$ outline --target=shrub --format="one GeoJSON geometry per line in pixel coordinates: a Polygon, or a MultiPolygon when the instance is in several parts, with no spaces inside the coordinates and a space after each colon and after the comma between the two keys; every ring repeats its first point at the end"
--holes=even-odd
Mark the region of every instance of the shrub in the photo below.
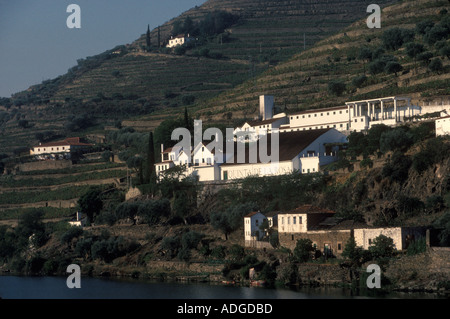
{"type": "Polygon", "coordinates": [[[83,229],[79,227],[72,227],[64,233],[61,237],[60,239],[63,244],[70,244],[74,238],[77,238],[83,235],[83,229]]]}
{"type": "Polygon", "coordinates": [[[383,167],[382,172],[382,176],[389,178],[394,181],[401,183],[405,181],[408,177],[409,168],[411,167],[411,160],[409,156],[405,156],[400,152],[395,152],[392,157],[383,167]]]}
{"type": "Polygon", "coordinates": [[[361,75],[356,77],[352,80],[352,84],[356,87],[359,88],[363,87],[363,86],[367,81],[367,76],[363,75],[361,75]]]}
{"type": "Polygon", "coordinates": [[[294,250],[293,255],[294,260],[301,263],[309,261],[312,257],[312,253],[316,249],[314,249],[312,241],[309,239],[299,239],[294,250]]]}
{"type": "Polygon", "coordinates": [[[384,153],[391,151],[396,151],[398,150],[402,152],[406,151],[413,143],[412,137],[410,133],[405,131],[403,128],[397,128],[392,130],[382,133],[380,139],[380,151],[384,153]]]}
{"type": "Polygon", "coordinates": [[[441,59],[437,58],[436,58],[432,60],[431,61],[428,66],[429,69],[433,72],[439,73],[440,72],[443,70],[443,65],[441,59]]]}
{"type": "Polygon", "coordinates": [[[425,238],[421,238],[412,242],[408,245],[407,251],[407,255],[410,255],[408,256],[419,254],[425,252],[427,247],[425,238]]]}
{"type": "Polygon", "coordinates": [[[387,257],[392,257],[394,253],[395,249],[393,239],[384,235],[380,235],[373,240],[373,244],[369,247],[369,251],[374,259],[376,260],[387,257]]]}
{"type": "Polygon", "coordinates": [[[346,89],[346,86],[344,82],[339,80],[333,80],[335,81],[330,81],[330,83],[328,85],[328,91],[333,94],[337,96],[341,96],[346,89]]]}

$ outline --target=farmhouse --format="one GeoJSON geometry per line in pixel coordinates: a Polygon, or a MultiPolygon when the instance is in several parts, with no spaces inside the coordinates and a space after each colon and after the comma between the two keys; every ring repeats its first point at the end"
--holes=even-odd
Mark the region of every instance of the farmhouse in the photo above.
{"type": "MultiPolygon", "coordinates": [[[[278,236],[280,245],[291,250],[295,249],[298,239],[310,239],[316,251],[318,251],[327,256],[340,256],[350,238],[354,236],[357,246],[367,250],[373,244],[376,237],[383,235],[392,239],[394,244],[394,248],[399,251],[407,249],[409,244],[418,239],[425,237],[426,229],[423,227],[394,227],[378,228],[370,227],[364,223],[359,223],[349,220],[343,220],[334,216],[336,212],[311,205],[304,205],[295,209],[283,212],[270,213],[267,215],[276,216],[277,222],[277,226],[270,226],[278,230],[278,236]]],[[[256,248],[255,241],[262,240],[257,237],[250,238],[246,237],[246,244],[256,248]]],[[[245,217],[244,220],[244,228],[250,226],[251,222],[245,220],[255,216],[253,213],[245,217]]],[[[257,215],[258,216],[253,218],[263,219],[269,217],[257,215]]]]}
{"type": "Polygon", "coordinates": [[[169,38],[169,42],[167,46],[168,48],[172,48],[174,47],[183,45],[195,39],[191,38],[189,34],[187,36],[185,35],[178,35],[174,37],[172,36],[170,40],[169,38]]]}
{"type": "Polygon", "coordinates": [[[30,155],[58,154],[61,154],[66,156],[70,156],[70,153],[87,150],[94,145],[87,143],[81,142],[79,137],[70,137],[72,138],[67,138],[61,141],[50,142],[48,143],[39,143],[39,145],[34,147],[30,150],[30,155]]]}

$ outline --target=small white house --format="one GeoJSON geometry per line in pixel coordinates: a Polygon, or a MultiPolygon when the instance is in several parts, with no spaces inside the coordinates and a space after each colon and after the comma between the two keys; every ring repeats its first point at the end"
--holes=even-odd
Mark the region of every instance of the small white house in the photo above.
{"type": "Polygon", "coordinates": [[[86,217],[84,217],[83,218],[82,213],[78,212],[76,213],[76,217],[70,221],[69,220],[69,224],[72,226],[79,227],[84,227],[86,223],[86,217]]]}
{"type": "Polygon", "coordinates": [[[264,236],[264,231],[261,230],[260,227],[264,221],[264,220],[268,219],[262,213],[258,212],[252,212],[244,217],[244,230],[246,247],[250,242],[261,240],[264,236]]]}
{"type": "Polygon", "coordinates": [[[186,36],[184,35],[180,35],[173,37],[172,36],[170,40],[169,38],[169,43],[167,46],[168,48],[172,48],[174,47],[183,45],[193,40],[193,38],[191,38],[189,34],[186,36]]]}
{"type": "Polygon", "coordinates": [[[436,131],[436,136],[439,136],[450,135],[450,116],[447,116],[436,119],[435,123],[436,131]]]}

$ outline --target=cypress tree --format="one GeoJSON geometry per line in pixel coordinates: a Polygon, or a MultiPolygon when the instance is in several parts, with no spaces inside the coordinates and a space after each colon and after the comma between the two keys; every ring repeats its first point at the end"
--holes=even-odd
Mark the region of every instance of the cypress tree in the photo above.
{"type": "Polygon", "coordinates": [[[161,39],[160,26],[158,26],[158,46],[160,49],[161,45],[161,39]]]}
{"type": "Polygon", "coordinates": [[[150,50],[151,42],[151,36],[149,26],[148,24],[148,27],[146,35],[146,42],[147,52],[151,51],[150,50]]]}
{"type": "Polygon", "coordinates": [[[147,174],[146,178],[149,183],[151,181],[151,177],[154,169],[155,158],[154,153],[154,149],[153,132],[150,132],[149,135],[148,147],[147,154],[147,174]]]}

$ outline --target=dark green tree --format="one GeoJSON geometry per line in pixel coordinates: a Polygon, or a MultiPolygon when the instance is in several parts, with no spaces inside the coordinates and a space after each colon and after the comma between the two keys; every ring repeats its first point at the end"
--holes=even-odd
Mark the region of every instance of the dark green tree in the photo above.
{"type": "Polygon", "coordinates": [[[403,70],[403,68],[401,64],[395,61],[390,61],[386,64],[385,68],[385,72],[388,73],[394,73],[396,77],[397,75],[397,73],[403,70]]]}
{"type": "Polygon", "coordinates": [[[346,86],[344,82],[340,80],[332,80],[334,81],[330,81],[328,85],[328,91],[333,94],[337,96],[341,96],[344,92],[346,90],[346,86]]]}
{"type": "Polygon", "coordinates": [[[315,250],[312,241],[309,239],[299,239],[297,242],[295,249],[294,247],[293,256],[294,260],[301,263],[309,261],[312,257],[312,254],[315,250]]]}
{"type": "Polygon", "coordinates": [[[155,148],[153,138],[153,132],[151,132],[150,131],[148,140],[147,157],[147,163],[146,178],[146,182],[151,183],[152,174],[154,173],[155,155],[155,148]]]}
{"type": "Polygon", "coordinates": [[[146,34],[146,48],[147,52],[150,52],[151,44],[151,35],[149,27],[149,24],[148,27],[146,34]]]}
{"type": "Polygon", "coordinates": [[[90,223],[94,220],[94,216],[100,212],[103,207],[103,202],[101,196],[102,190],[98,187],[91,187],[88,191],[80,197],[78,201],[78,205],[82,213],[86,214],[87,217],[90,223]]]}

